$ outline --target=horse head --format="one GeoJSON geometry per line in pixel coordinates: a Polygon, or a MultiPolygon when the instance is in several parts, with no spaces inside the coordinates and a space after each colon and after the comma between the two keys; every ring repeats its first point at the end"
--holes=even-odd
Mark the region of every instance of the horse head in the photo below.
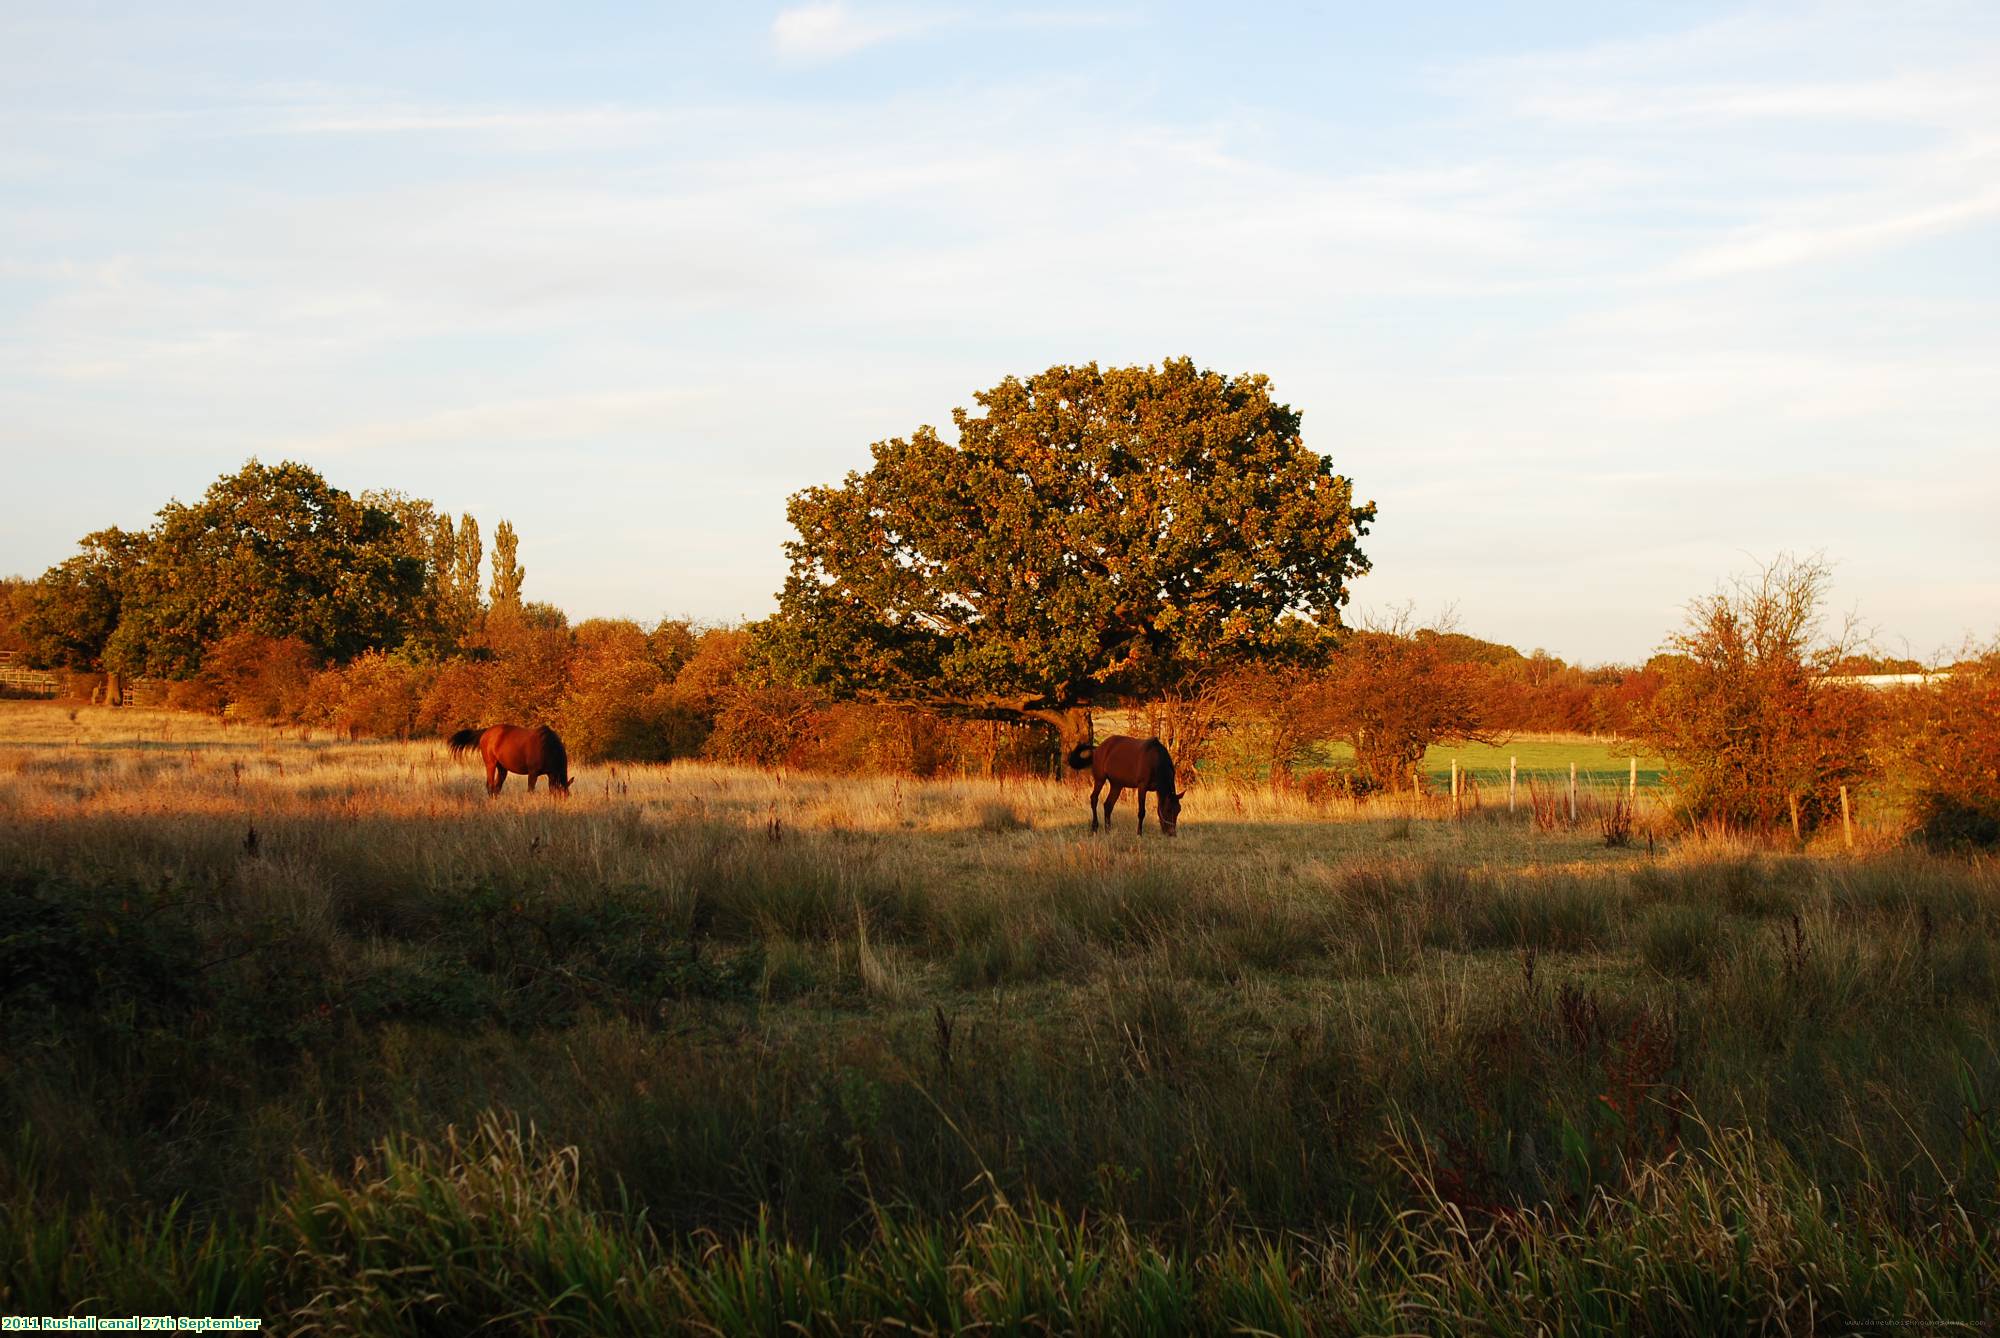
{"type": "Polygon", "coordinates": [[[1158,807],[1158,821],[1161,834],[1171,837],[1176,834],[1178,817],[1185,791],[1175,792],[1162,790],[1158,807]]]}

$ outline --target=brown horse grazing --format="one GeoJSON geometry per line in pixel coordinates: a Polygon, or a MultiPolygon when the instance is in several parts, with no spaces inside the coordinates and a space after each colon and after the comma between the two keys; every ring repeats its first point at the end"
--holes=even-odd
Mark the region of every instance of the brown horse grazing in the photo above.
{"type": "Polygon", "coordinates": [[[504,723],[485,729],[472,728],[458,731],[447,742],[455,757],[477,747],[485,764],[488,794],[499,794],[508,773],[524,774],[531,793],[539,776],[548,776],[552,796],[567,799],[571,784],[564,747],[558,735],[547,726],[529,728],[504,723]]]}
{"type": "Polygon", "coordinates": [[[1099,829],[1098,797],[1108,783],[1111,791],[1103,804],[1104,829],[1109,830],[1113,808],[1127,786],[1138,791],[1138,833],[1143,834],[1147,792],[1156,792],[1159,798],[1158,819],[1161,833],[1169,837],[1175,836],[1182,792],[1176,792],[1174,765],[1166,749],[1156,737],[1144,740],[1117,734],[1097,744],[1078,744],[1066,758],[1071,769],[1091,768],[1095,783],[1091,796],[1093,833],[1099,829]]]}

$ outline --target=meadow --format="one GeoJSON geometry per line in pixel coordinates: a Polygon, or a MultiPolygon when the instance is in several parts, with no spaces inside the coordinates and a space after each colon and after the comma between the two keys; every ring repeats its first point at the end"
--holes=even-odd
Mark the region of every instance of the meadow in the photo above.
{"type": "MultiPolygon", "coordinates": [[[[1635,773],[1639,789],[1654,790],[1666,784],[1665,760],[1618,741],[1584,736],[1536,735],[1497,742],[1431,746],[1420,765],[1432,788],[1448,791],[1453,762],[1483,791],[1484,802],[1504,804],[1511,761],[1522,791],[1532,784],[1567,787],[1571,765],[1576,766],[1579,784],[1603,790],[1624,787],[1635,773]]],[[[1345,744],[1326,744],[1320,750],[1326,764],[1350,763],[1353,749],[1345,744]]]]}
{"type": "Polygon", "coordinates": [[[1914,852],[1883,826],[1802,846],[1680,831],[1654,790],[1621,815],[1613,787],[1591,790],[1581,822],[1497,805],[1401,795],[1360,803],[1214,783],[1190,791],[1178,840],[1133,836],[1129,795],[1110,834],[1093,837],[1077,783],[836,778],[695,765],[583,768],[568,804],[511,784],[497,800],[437,742],[359,742],[164,713],[0,703],[0,1313],[254,1313],[281,1331],[380,1332],[934,1331],[1265,1332],[1835,1331],[1888,1320],[1987,1323],[2000,1311],[2000,868],[1914,852]]]}

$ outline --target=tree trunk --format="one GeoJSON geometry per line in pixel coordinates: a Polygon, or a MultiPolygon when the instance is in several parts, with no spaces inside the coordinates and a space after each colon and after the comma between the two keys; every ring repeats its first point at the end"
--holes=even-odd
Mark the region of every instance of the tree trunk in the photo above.
{"type": "Polygon", "coordinates": [[[1077,746],[1091,744],[1094,740],[1094,726],[1090,709],[1084,705],[1055,709],[1024,708],[1021,713],[1025,716],[1042,721],[1057,730],[1060,741],[1060,748],[1065,757],[1077,746]]]}
{"type": "Polygon", "coordinates": [[[105,706],[124,706],[124,689],[122,675],[114,671],[106,673],[103,692],[105,706]]]}

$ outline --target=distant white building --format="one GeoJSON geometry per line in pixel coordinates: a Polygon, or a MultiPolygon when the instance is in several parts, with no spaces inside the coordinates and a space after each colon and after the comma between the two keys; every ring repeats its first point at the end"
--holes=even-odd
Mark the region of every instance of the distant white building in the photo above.
{"type": "Polygon", "coordinates": [[[1861,675],[1829,675],[1825,681],[1877,689],[1906,686],[1922,686],[1942,681],[1950,677],[1950,670],[1939,670],[1910,673],[1875,674],[1861,675]]]}

